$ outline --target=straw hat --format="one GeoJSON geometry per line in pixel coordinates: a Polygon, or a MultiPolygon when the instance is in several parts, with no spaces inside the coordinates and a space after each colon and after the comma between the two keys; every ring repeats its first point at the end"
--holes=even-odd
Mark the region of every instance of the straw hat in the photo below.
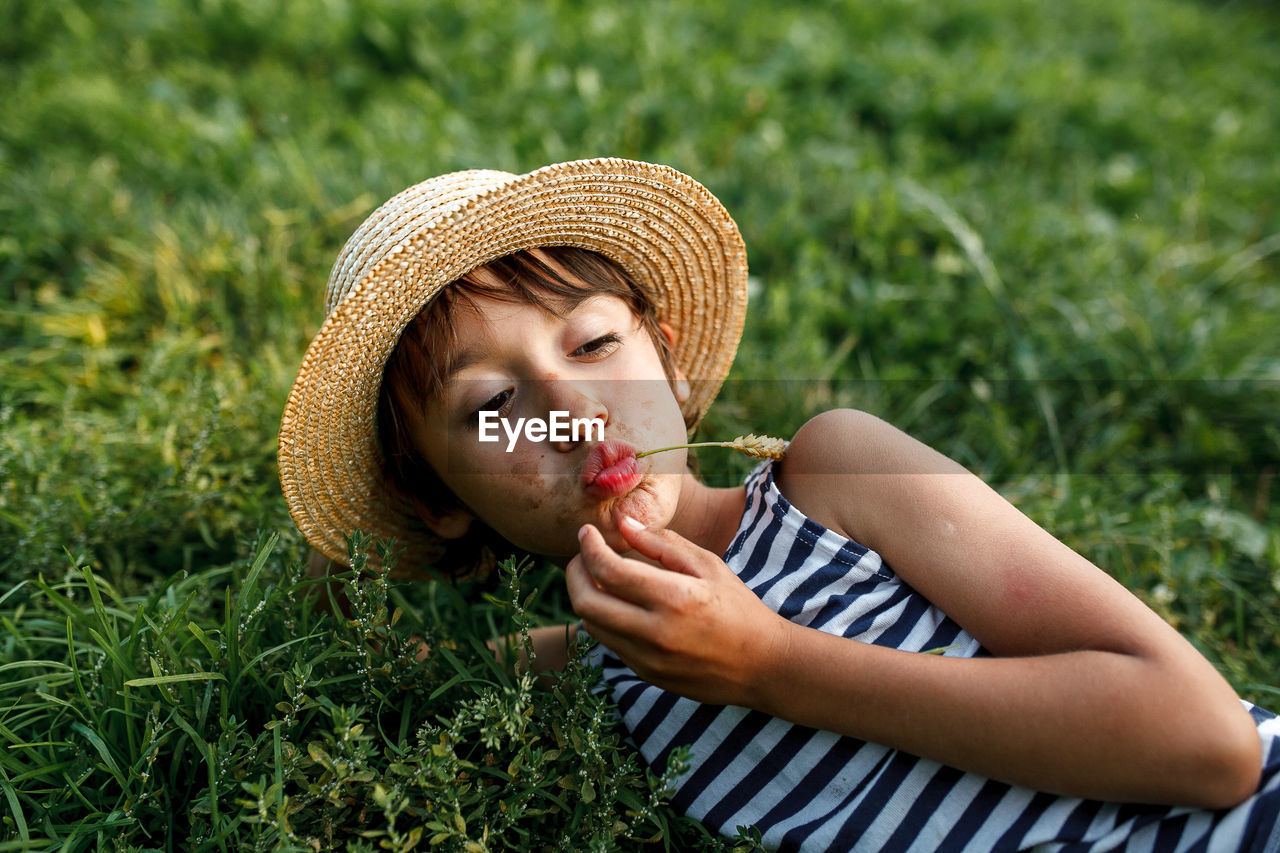
{"type": "Polygon", "coordinates": [[[347,561],[345,535],[356,529],[398,542],[402,568],[429,564],[442,553],[441,543],[385,486],[375,420],[383,368],[405,328],[442,287],[502,256],[537,246],[563,245],[593,250],[618,263],[650,297],[658,313],[677,333],[673,356],[690,381],[691,395],[683,406],[687,421],[696,424],[720,388],[734,357],[745,317],[747,265],[742,238],[726,210],[704,186],[670,167],[619,159],[596,159],[556,164],[522,175],[483,170],[453,172],[410,187],[375,210],[346,243],[332,270],[327,287],[325,321],[306,352],[283,414],[278,450],[282,486],[291,515],[312,546],[333,560],[347,561]]]}

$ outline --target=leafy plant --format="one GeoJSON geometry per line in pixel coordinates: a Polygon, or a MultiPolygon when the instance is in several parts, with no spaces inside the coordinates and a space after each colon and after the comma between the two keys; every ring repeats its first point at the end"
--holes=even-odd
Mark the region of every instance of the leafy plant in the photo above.
{"type": "MultiPolygon", "coordinates": [[[[372,576],[349,588],[354,625],[314,607],[329,594],[309,577],[276,485],[275,431],[296,366],[322,317],[323,282],[344,240],[377,203],[418,180],[457,168],[529,169],[555,161],[608,154],[669,163],[706,183],[737,219],[750,252],[752,306],[731,379],[704,420],[703,437],[757,431],[786,438],[818,410],[847,405],[878,414],[976,471],[1040,523],[1130,587],[1202,650],[1245,697],[1276,708],[1280,621],[1280,430],[1279,161],[1274,154],[1280,53],[1274,16],[1260,4],[1098,0],[1052,5],[983,0],[954,3],[719,4],[511,4],[494,0],[349,0],[320,3],[51,1],[0,6],[0,454],[0,846],[17,849],[311,848],[309,838],[367,848],[408,843],[499,846],[498,830],[554,846],[570,829],[598,839],[662,836],[648,848],[720,844],[659,805],[642,817],[661,781],[642,775],[600,720],[589,672],[570,671],[552,691],[527,690],[483,645],[524,619],[571,620],[563,586],[547,566],[517,567],[522,592],[388,585],[372,576]],[[434,651],[418,662],[415,635],[434,651]]],[[[733,453],[701,455],[704,479],[728,486],[754,463],[733,453]]],[[[754,845],[749,828],[729,845],[754,845]]]]}
{"type": "MultiPolygon", "coordinates": [[[[316,609],[318,584],[306,576],[300,560],[283,560],[278,535],[263,537],[248,564],[167,579],[141,597],[122,596],[84,564],[72,564],[65,580],[50,583],[42,577],[14,588],[6,598],[8,638],[0,669],[10,675],[0,689],[0,784],[9,809],[3,818],[6,834],[32,848],[357,850],[430,848],[444,850],[630,849],[636,844],[729,849],[668,807],[669,785],[686,767],[687,751],[677,752],[661,777],[642,771],[635,753],[623,745],[595,673],[577,656],[546,688],[498,663],[474,608],[463,607],[457,589],[431,583],[411,603],[387,580],[394,554],[380,571],[366,571],[368,540],[356,535],[343,585],[350,618],[316,609]],[[424,620],[427,610],[448,607],[454,621],[424,620]]],[[[528,607],[539,595],[520,586],[530,567],[507,562],[501,567],[503,599],[490,595],[483,608],[530,653],[528,607]]]]}

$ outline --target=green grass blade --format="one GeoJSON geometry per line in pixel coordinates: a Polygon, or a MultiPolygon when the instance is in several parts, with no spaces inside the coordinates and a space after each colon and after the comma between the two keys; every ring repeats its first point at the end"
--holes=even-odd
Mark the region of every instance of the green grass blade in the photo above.
{"type": "Polygon", "coordinates": [[[179,682],[201,681],[208,680],[226,680],[222,673],[210,672],[193,672],[171,675],[143,677],[129,680],[124,683],[126,687],[134,687],[169,684],[179,682]]]}
{"type": "Polygon", "coordinates": [[[127,778],[119,766],[107,745],[99,735],[84,724],[78,722],[72,724],[71,728],[83,736],[94,748],[102,759],[107,770],[114,776],[122,791],[126,790],[128,786],[127,778]]]}
{"type": "Polygon", "coordinates": [[[278,540],[279,532],[273,531],[259,547],[249,571],[236,597],[235,613],[237,626],[242,622],[244,615],[243,610],[245,602],[249,600],[254,594],[263,569],[278,540]]]}
{"type": "Polygon", "coordinates": [[[211,659],[215,661],[219,659],[220,654],[215,643],[211,640],[203,629],[193,621],[189,621],[187,627],[194,637],[198,640],[208,653],[211,659]]]}
{"type": "Polygon", "coordinates": [[[19,798],[2,766],[0,766],[0,786],[3,790],[10,807],[10,813],[15,823],[19,835],[24,842],[30,841],[30,836],[28,828],[19,798]]]}
{"type": "Polygon", "coordinates": [[[81,570],[82,576],[85,580],[90,597],[92,601],[94,611],[113,648],[120,646],[120,639],[116,629],[115,619],[109,616],[103,603],[98,586],[98,579],[90,567],[84,566],[81,570]]]}

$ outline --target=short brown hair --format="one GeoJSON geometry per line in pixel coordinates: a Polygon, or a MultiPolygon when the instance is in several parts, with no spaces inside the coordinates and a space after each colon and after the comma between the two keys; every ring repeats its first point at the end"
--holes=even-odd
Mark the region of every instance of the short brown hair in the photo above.
{"type": "MultiPolygon", "coordinates": [[[[468,274],[442,289],[406,328],[385,367],[377,408],[377,427],[387,485],[393,493],[416,500],[439,512],[466,509],[431,467],[415,445],[411,426],[428,402],[440,399],[458,343],[451,319],[459,303],[474,307],[476,297],[511,303],[528,302],[556,316],[563,316],[588,298],[605,293],[623,299],[654,340],[669,380],[674,378],[672,358],[666,337],[662,334],[653,304],[621,267],[598,253],[573,247],[556,246],[529,249],[504,256],[468,274]]],[[[512,547],[478,520],[466,536],[446,543],[446,555],[436,567],[455,577],[486,573],[499,558],[514,552],[512,547]]]]}

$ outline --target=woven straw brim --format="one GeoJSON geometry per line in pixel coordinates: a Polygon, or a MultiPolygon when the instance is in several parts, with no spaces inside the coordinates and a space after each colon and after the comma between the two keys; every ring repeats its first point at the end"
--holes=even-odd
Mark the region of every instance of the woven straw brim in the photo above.
{"type": "Polygon", "coordinates": [[[278,455],[282,486],[292,517],[311,544],[331,559],[346,562],[345,535],[356,529],[397,541],[403,571],[429,565],[442,553],[440,542],[386,489],[374,422],[383,370],[404,329],[442,287],[494,259],[531,247],[561,245],[593,250],[615,261],[650,295],[658,315],[675,329],[674,359],[691,381],[691,395],[683,407],[687,421],[696,425],[718,391],[733,361],[746,312],[746,253],[737,228],[721,204],[698,182],[669,167],[612,158],[556,164],[521,176],[491,171],[459,172],[433,179],[405,190],[374,212],[349,240],[333,269],[327,295],[327,318],[305,354],[282,418],[278,455]]]}

